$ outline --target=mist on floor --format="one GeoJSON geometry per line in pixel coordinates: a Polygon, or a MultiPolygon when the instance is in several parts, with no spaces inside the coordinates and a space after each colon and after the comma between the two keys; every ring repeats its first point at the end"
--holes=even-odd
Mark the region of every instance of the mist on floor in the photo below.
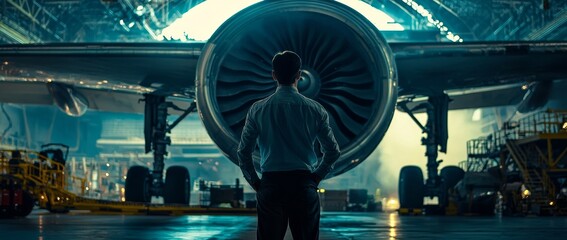
{"type": "MultiPolygon", "coordinates": [[[[402,166],[413,165],[421,167],[425,178],[427,176],[426,165],[425,146],[421,145],[421,138],[425,136],[417,124],[405,113],[396,110],[391,124],[385,136],[376,150],[360,165],[346,173],[334,178],[326,180],[321,186],[327,189],[367,189],[369,194],[374,194],[378,188],[382,197],[397,197],[398,175],[402,166]]],[[[474,110],[460,110],[450,111],[448,117],[449,136],[447,153],[439,153],[438,159],[443,161],[440,166],[439,170],[445,166],[456,166],[467,158],[466,143],[469,139],[477,138],[483,135],[482,128],[485,123],[479,118],[473,120],[474,110]]],[[[424,124],[426,120],[426,114],[416,114],[417,119],[424,124]]]]}

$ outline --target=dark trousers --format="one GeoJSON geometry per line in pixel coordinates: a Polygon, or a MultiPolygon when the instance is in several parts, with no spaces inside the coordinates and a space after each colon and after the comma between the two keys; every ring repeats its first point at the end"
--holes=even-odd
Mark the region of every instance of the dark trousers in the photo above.
{"type": "Polygon", "coordinates": [[[319,233],[320,207],[319,197],[317,191],[317,185],[308,171],[292,171],[288,172],[268,172],[263,174],[259,190],[257,193],[257,204],[258,220],[257,239],[261,240],[272,239],[283,239],[287,230],[288,222],[294,240],[313,240],[318,239],[319,233]]]}

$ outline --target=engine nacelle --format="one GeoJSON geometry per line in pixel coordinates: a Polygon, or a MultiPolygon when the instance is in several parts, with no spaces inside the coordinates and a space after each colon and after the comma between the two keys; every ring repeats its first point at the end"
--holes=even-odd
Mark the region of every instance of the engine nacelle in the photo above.
{"type": "MultiPolygon", "coordinates": [[[[204,47],[198,63],[196,92],[198,111],[211,138],[231,161],[237,163],[236,151],[248,109],[255,101],[265,98],[274,92],[277,86],[271,77],[271,59],[275,53],[285,50],[291,50],[299,54],[303,62],[302,76],[298,88],[302,94],[321,103],[329,113],[331,124],[342,154],[328,177],[336,176],[349,170],[359,164],[374,151],[383,137],[392,119],[397,95],[397,75],[393,55],[386,41],[377,28],[361,14],[349,7],[336,1],[314,0],[285,0],[281,1],[262,1],[237,13],[220,26],[204,47]]],[[[258,164],[259,155],[255,153],[255,163],[258,164]]]]}

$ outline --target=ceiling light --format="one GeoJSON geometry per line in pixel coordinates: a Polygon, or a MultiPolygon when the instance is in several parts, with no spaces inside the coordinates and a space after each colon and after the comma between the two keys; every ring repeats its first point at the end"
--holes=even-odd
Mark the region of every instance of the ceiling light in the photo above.
{"type": "MultiPolygon", "coordinates": [[[[179,40],[183,41],[189,39],[201,41],[207,41],[219,26],[236,13],[247,7],[261,1],[259,0],[241,0],[237,1],[215,0],[207,0],[192,8],[181,17],[162,30],[160,35],[156,36],[155,40],[179,40]]],[[[404,31],[403,26],[396,22],[392,17],[364,2],[356,0],[337,0],[355,10],[364,16],[380,30],[397,31],[404,31]]]]}

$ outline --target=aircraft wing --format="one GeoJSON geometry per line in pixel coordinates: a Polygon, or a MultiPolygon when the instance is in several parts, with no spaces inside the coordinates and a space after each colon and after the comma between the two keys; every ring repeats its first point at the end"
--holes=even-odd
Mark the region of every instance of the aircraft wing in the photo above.
{"type": "Polygon", "coordinates": [[[195,68],[203,43],[180,43],[147,43],[71,44],[18,45],[0,46],[0,102],[6,102],[30,104],[50,104],[54,103],[46,86],[47,82],[57,82],[71,86],[86,98],[91,109],[121,112],[143,112],[143,104],[136,104],[141,94],[157,91],[161,94],[190,99],[194,98],[195,68]]]}
{"type": "Polygon", "coordinates": [[[476,108],[493,106],[516,105],[521,101],[526,89],[521,87],[536,82],[567,79],[567,42],[479,42],[477,43],[391,43],[390,46],[395,56],[399,79],[399,97],[436,95],[445,92],[454,100],[449,104],[450,109],[476,108]]]}
{"type": "MultiPolygon", "coordinates": [[[[0,101],[21,103],[50,104],[49,93],[42,83],[53,81],[73,85],[88,98],[89,102],[95,102],[114,98],[128,104],[128,95],[137,95],[158,90],[164,94],[192,98],[194,94],[196,64],[204,43],[140,43],[98,44],[63,44],[0,46],[1,73],[0,78],[0,101]]],[[[451,104],[451,109],[469,108],[518,104],[524,92],[520,87],[526,83],[567,78],[567,43],[563,42],[486,42],[482,43],[390,43],[396,62],[399,80],[399,97],[435,95],[446,91],[454,100],[451,104]]],[[[95,109],[117,111],[138,111],[130,107],[122,108],[115,104],[101,103],[91,107],[95,109]]]]}
{"type": "MultiPolygon", "coordinates": [[[[0,46],[0,101],[15,103],[54,104],[54,99],[45,86],[52,82],[61,83],[72,87],[86,98],[90,109],[124,112],[143,112],[143,104],[138,104],[141,94],[151,92],[191,100],[195,99],[195,81],[197,63],[204,47],[204,42],[189,43],[155,43],[62,44],[0,46]]],[[[567,79],[567,68],[563,66],[567,59],[567,43],[468,43],[464,44],[444,43],[390,43],[395,62],[398,76],[398,98],[429,96],[446,92],[454,101],[449,105],[449,109],[470,108],[518,104],[524,95],[520,86],[529,83],[567,79]]],[[[353,168],[375,148],[374,144],[357,148],[355,143],[344,136],[342,142],[346,153],[353,153],[341,160],[332,176],[336,176],[353,168]]],[[[208,129],[210,135],[218,138],[217,144],[225,142],[232,143],[236,141],[208,129]]],[[[336,122],[347,118],[340,111],[333,115],[336,133],[343,130],[345,126],[339,127],[336,122]]],[[[366,138],[380,135],[362,131],[356,137],[368,142],[366,138]]],[[[265,63],[273,57],[267,53],[252,61],[265,63]]],[[[230,146],[218,147],[225,153],[232,153],[230,146]]],[[[342,102],[333,102],[334,106],[342,106],[342,102]]],[[[239,133],[229,133],[235,136],[239,133]]]]}

